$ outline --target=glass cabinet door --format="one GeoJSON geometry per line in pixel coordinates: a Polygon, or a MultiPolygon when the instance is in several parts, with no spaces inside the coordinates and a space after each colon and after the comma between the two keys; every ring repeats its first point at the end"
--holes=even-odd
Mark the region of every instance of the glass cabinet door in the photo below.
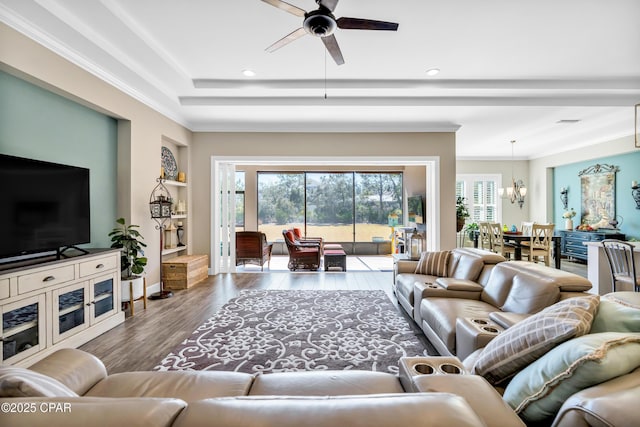
{"type": "Polygon", "coordinates": [[[2,315],[2,328],[1,333],[2,347],[1,352],[2,358],[2,363],[12,363],[25,358],[36,353],[45,347],[46,343],[45,328],[45,295],[39,295],[6,305],[0,308],[2,315]]]}
{"type": "Polygon", "coordinates": [[[106,317],[114,314],[116,310],[115,289],[115,285],[116,281],[114,274],[109,276],[92,279],[90,292],[92,300],[91,303],[93,308],[92,311],[92,321],[100,321],[102,317],[106,317]]]}
{"type": "Polygon", "coordinates": [[[89,309],[87,289],[88,282],[84,282],[53,291],[53,341],[56,343],[65,338],[89,327],[89,309]]]}

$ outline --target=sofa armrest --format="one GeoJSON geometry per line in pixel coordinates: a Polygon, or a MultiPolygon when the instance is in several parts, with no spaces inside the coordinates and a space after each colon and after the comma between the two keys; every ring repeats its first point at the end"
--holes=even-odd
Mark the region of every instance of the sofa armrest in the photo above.
{"type": "Polygon", "coordinates": [[[501,397],[497,391],[483,378],[476,375],[461,374],[456,375],[422,375],[414,378],[414,386],[417,392],[439,392],[451,393],[464,398],[469,405],[488,427],[525,427],[524,423],[501,397]]]}
{"type": "Polygon", "coordinates": [[[571,396],[565,401],[554,420],[553,427],[567,427],[579,425],[597,425],[618,426],[629,425],[640,419],[640,407],[637,402],[640,394],[640,367],[630,373],[585,389],[571,396]]]}
{"type": "Polygon", "coordinates": [[[435,284],[445,289],[453,291],[482,292],[483,288],[481,285],[473,281],[464,279],[448,278],[439,278],[435,280],[435,284]]]}
{"type": "Polygon", "coordinates": [[[414,284],[414,304],[418,306],[421,299],[433,297],[448,298],[457,298],[479,300],[481,295],[482,289],[481,285],[474,286],[473,282],[462,279],[454,279],[442,281],[443,278],[437,278],[434,283],[425,283],[416,281],[414,284]]]}
{"type": "Polygon", "coordinates": [[[398,260],[395,265],[396,269],[396,274],[407,273],[415,273],[416,268],[418,264],[418,261],[412,260],[398,260]]]}
{"type": "Polygon", "coordinates": [[[89,353],[77,349],[69,348],[64,348],[53,353],[31,366],[29,369],[58,380],[79,395],[83,395],[92,387],[100,381],[107,377],[107,371],[103,363],[96,357],[89,353]]]}
{"type": "Polygon", "coordinates": [[[509,312],[496,311],[489,314],[489,318],[494,322],[502,327],[506,329],[523,320],[531,316],[531,314],[521,314],[517,313],[509,312]]]}

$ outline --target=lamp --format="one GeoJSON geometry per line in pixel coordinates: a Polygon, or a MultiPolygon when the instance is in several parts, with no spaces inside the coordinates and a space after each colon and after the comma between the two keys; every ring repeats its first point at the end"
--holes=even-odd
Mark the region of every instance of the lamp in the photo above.
{"type": "Polygon", "coordinates": [[[563,205],[564,210],[567,210],[568,208],[568,188],[564,187],[562,187],[560,193],[560,198],[563,205]]]}
{"type": "Polygon", "coordinates": [[[636,209],[640,209],[640,186],[638,185],[638,181],[633,180],[631,188],[632,188],[632,196],[636,204],[636,209]]]}
{"type": "Polygon", "coordinates": [[[513,203],[518,202],[519,207],[522,209],[524,203],[524,199],[527,193],[527,189],[522,180],[517,180],[513,177],[513,173],[514,149],[515,140],[511,140],[512,148],[512,178],[511,187],[506,188],[506,197],[504,188],[499,188],[498,191],[499,196],[508,198],[513,203]]]}
{"type": "MultiPolygon", "coordinates": [[[[162,253],[164,246],[164,238],[165,224],[171,217],[172,196],[164,184],[165,179],[160,176],[157,180],[158,183],[151,192],[149,204],[151,217],[157,224],[155,228],[160,231],[160,263],[162,264],[162,253]]],[[[164,299],[174,296],[171,291],[164,290],[162,274],[162,265],[160,269],[160,291],[156,293],[149,295],[149,299],[164,299]]]]}

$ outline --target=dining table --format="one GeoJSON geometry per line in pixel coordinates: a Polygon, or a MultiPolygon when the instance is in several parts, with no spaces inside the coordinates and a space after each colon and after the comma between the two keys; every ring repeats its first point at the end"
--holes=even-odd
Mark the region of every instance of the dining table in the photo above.
{"type": "MultiPolygon", "coordinates": [[[[514,249],[514,260],[522,260],[522,242],[529,242],[531,238],[530,234],[525,234],[521,232],[503,232],[503,237],[504,243],[513,247],[514,249]]],[[[555,264],[555,268],[560,269],[561,267],[561,236],[559,235],[552,236],[553,248],[552,254],[555,264]]],[[[479,232],[475,233],[471,233],[473,241],[474,248],[478,248],[479,244],[479,232]]]]}

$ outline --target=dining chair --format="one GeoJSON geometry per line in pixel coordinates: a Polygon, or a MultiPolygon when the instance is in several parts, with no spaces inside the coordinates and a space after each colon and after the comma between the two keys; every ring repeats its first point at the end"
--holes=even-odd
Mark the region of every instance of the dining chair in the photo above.
{"type": "Polygon", "coordinates": [[[510,245],[505,242],[504,238],[502,225],[499,223],[488,223],[491,231],[491,235],[492,251],[502,255],[509,258],[515,258],[515,247],[510,245]]]}
{"type": "Polygon", "coordinates": [[[530,235],[532,231],[532,228],[535,223],[536,222],[530,221],[524,221],[522,222],[521,223],[521,230],[524,236],[525,235],[530,235]]]}
{"type": "Polygon", "coordinates": [[[622,285],[624,291],[632,290],[636,292],[640,292],[640,276],[636,273],[634,254],[635,247],[631,244],[624,241],[612,239],[603,239],[602,244],[610,267],[612,283],[612,291],[616,293],[618,284],[622,285]]]}
{"type": "Polygon", "coordinates": [[[480,248],[488,250],[493,250],[492,245],[492,241],[491,237],[492,237],[491,227],[489,222],[479,222],[479,244],[480,248]]]}
{"type": "Polygon", "coordinates": [[[539,224],[535,223],[533,224],[529,242],[523,242],[521,252],[523,257],[528,257],[529,261],[535,262],[539,261],[539,257],[542,257],[546,266],[550,266],[553,234],[555,226],[554,224],[539,224]]]}

